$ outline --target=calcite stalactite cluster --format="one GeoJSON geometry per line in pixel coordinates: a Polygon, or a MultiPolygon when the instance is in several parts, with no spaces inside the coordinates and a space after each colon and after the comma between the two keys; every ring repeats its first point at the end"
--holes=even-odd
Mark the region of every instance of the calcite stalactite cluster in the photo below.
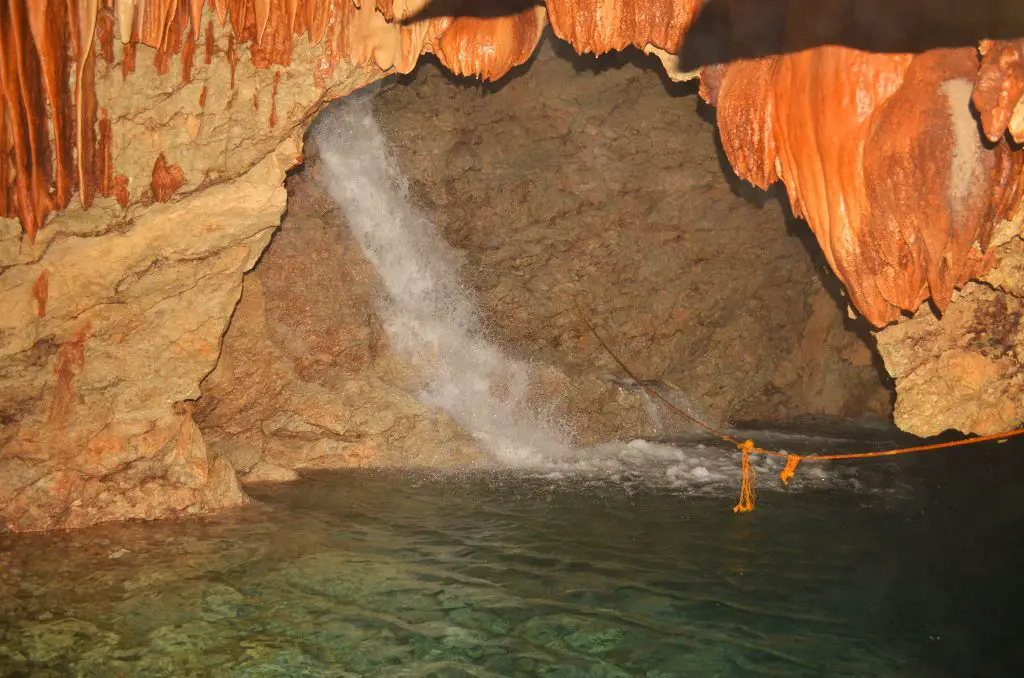
{"type": "MultiPolygon", "coordinates": [[[[125,44],[122,72],[127,79],[135,69],[136,44],[155,48],[154,63],[160,75],[168,72],[172,57],[180,56],[182,82],[187,84],[197,51],[208,65],[215,48],[212,21],[203,27],[204,0],[1,0],[0,5],[0,217],[17,217],[31,241],[51,211],[67,208],[76,191],[87,208],[97,192],[127,203],[126,179],[117,175],[110,159],[111,143],[107,114],[96,94],[96,60],[113,61],[115,38],[125,44]]],[[[425,7],[427,0],[379,0],[375,3],[349,0],[211,0],[221,27],[230,25],[229,59],[234,67],[245,44],[254,67],[289,66],[298,39],[322,46],[324,52],[311,75],[319,85],[328,82],[342,59],[356,66],[410,72],[423,52],[436,52],[443,63],[456,73],[495,80],[530,56],[540,37],[546,16],[542,6],[513,9],[506,14],[479,11],[458,4],[448,15],[411,19],[425,7]]],[[[167,182],[152,186],[153,198],[166,199],[167,182]]],[[[154,168],[154,179],[166,176],[166,166],[154,168]]]]}
{"type": "Polygon", "coordinates": [[[983,46],[984,59],[971,47],[932,50],[918,54],[876,54],[836,45],[757,58],[705,69],[701,93],[718,106],[720,131],[726,153],[739,176],[762,188],[780,179],[787,188],[794,212],[808,221],[832,267],[846,287],[853,305],[875,326],[885,325],[930,299],[941,312],[947,306],[955,288],[987,271],[995,262],[985,253],[993,227],[1011,216],[1020,203],[1024,154],[1009,136],[1018,134],[1012,117],[1021,104],[1020,42],[983,46]],[[988,143],[972,113],[972,96],[981,118],[988,143]]]}
{"type": "MultiPolygon", "coordinates": [[[[780,178],[787,186],[795,212],[807,219],[856,308],[876,325],[884,325],[931,298],[939,309],[945,308],[955,288],[991,267],[985,248],[990,230],[1020,202],[1022,153],[1008,145],[1009,136],[1024,139],[1024,41],[984,40],[981,45],[908,54],[872,53],[826,43],[836,38],[837,22],[809,22],[802,2],[771,4],[782,21],[777,53],[705,69],[701,92],[721,108],[720,125],[726,150],[739,175],[762,187],[780,178]],[[977,109],[988,147],[971,127],[969,103],[977,109]]],[[[76,0],[72,2],[4,0],[0,12],[0,216],[18,216],[31,240],[51,210],[66,208],[76,190],[86,208],[97,192],[128,202],[127,180],[114,172],[107,113],[95,93],[95,60],[112,59],[115,36],[126,44],[122,68],[126,78],[134,69],[135,44],[150,45],[158,72],[166,74],[172,56],[180,55],[182,81],[188,83],[198,48],[208,64],[215,47],[212,25],[202,26],[205,0],[76,0]]],[[[601,53],[633,46],[668,54],[681,51],[687,33],[706,9],[698,0],[556,0],[546,5],[465,0],[438,8],[428,0],[211,0],[220,26],[230,25],[229,57],[233,73],[244,44],[255,67],[289,66],[298,38],[324,47],[312,77],[325,83],[342,59],[357,65],[408,73],[423,52],[433,52],[454,73],[496,79],[530,58],[548,15],[554,32],[580,52],[601,53]]],[[[185,182],[172,172],[174,159],[161,156],[153,170],[152,199],[165,201],[185,182]]],[[[732,35],[749,45],[763,42],[737,22],[732,35]]],[[[737,13],[750,14],[748,3],[733,2],[737,13]]]]}
{"type": "Polygon", "coordinates": [[[96,1],[7,0],[0,4],[0,216],[18,216],[31,238],[51,210],[67,207],[76,184],[84,204],[89,205],[98,179],[90,172],[96,152],[89,130],[94,125],[95,101],[89,89],[92,79],[89,54],[97,11],[96,1]],[[76,171],[73,149],[81,143],[76,171]],[[69,84],[73,60],[75,65],[74,88],[69,84]]]}
{"type": "MultiPolygon", "coordinates": [[[[475,16],[471,9],[466,15],[453,19],[443,18],[435,30],[439,35],[434,48],[437,57],[449,70],[458,75],[477,76],[485,80],[497,80],[514,67],[526,62],[533,53],[546,23],[546,15],[542,6],[538,5],[510,12],[506,20],[498,21],[482,16],[475,16]]],[[[489,0],[475,0],[475,4],[483,8],[489,0]]]]}
{"type": "Polygon", "coordinates": [[[678,51],[686,34],[697,17],[703,4],[702,0],[580,0],[556,0],[548,3],[550,22],[555,35],[571,44],[577,52],[598,54],[625,49],[630,46],[642,49],[651,46],[673,53],[678,51]]]}

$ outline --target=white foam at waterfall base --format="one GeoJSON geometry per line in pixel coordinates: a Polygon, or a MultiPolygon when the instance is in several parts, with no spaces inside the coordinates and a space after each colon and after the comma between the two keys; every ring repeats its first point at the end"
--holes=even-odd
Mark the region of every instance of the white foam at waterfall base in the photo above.
{"type": "Polygon", "coordinates": [[[323,160],[327,190],[340,207],[357,241],[383,282],[388,298],[382,301],[381,311],[392,349],[429,372],[429,383],[419,398],[426,404],[440,408],[483,443],[501,463],[517,465],[536,465],[567,454],[572,436],[554,419],[528,407],[529,366],[511,358],[485,336],[485,327],[475,308],[470,293],[459,279],[456,255],[431,222],[409,199],[407,182],[395,164],[384,137],[373,116],[371,94],[366,92],[344,98],[319,116],[312,134],[323,160]]]}

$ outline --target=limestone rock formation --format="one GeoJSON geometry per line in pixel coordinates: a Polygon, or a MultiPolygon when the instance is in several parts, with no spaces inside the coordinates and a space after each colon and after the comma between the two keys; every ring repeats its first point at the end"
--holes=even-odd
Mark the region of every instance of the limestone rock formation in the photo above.
{"type": "MultiPolygon", "coordinates": [[[[718,421],[740,418],[776,419],[806,413],[852,416],[889,414],[890,400],[865,341],[844,326],[844,314],[822,286],[794,223],[789,232],[779,202],[761,194],[762,208],[733,194],[746,188],[725,183],[712,129],[697,113],[695,99],[666,97],[658,75],[621,60],[595,75],[554,54],[546,43],[528,72],[485,98],[447,81],[443,74],[425,65],[411,78],[412,97],[402,86],[384,90],[376,97],[378,117],[420,204],[425,205],[448,241],[465,253],[464,276],[479,295],[499,341],[532,360],[557,367],[574,378],[626,378],[585,328],[576,307],[577,299],[621,356],[642,378],[674,384],[700,412],[718,421]],[[430,127],[413,124],[424,114],[434,122],[430,127]]],[[[649,432],[643,416],[625,417],[623,404],[603,405],[608,392],[592,384],[578,391],[566,385],[563,412],[591,441],[649,432]]],[[[662,413],[665,426],[675,425],[673,416],[662,413]]]]}
{"type": "Polygon", "coordinates": [[[196,417],[215,456],[228,460],[245,481],[279,480],[292,469],[378,465],[417,466],[455,465],[477,460],[481,453],[470,437],[448,417],[419,403],[413,394],[415,376],[392,356],[374,307],[378,299],[375,276],[325,191],[304,173],[291,177],[288,213],[259,266],[245,277],[243,293],[227,332],[218,366],[204,381],[196,417]]]}
{"type": "Polygon", "coordinates": [[[979,281],[970,283],[954,296],[941,318],[924,307],[911,319],[885,329],[878,334],[878,348],[898,386],[894,420],[901,428],[927,437],[952,428],[967,433],[990,434],[1014,428],[1024,421],[1024,328],[1020,325],[1024,305],[1024,241],[1018,236],[1021,224],[1006,224],[992,246],[1000,263],[979,281]]]}
{"type": "MultiPolygon", "coordinates": [[[[83,207],[91,206],[95,193],[117,197],[123,206],[138,199],[152,167],[152,197],[168,189],[161,153],[202,141],[204,136],[225,141],[221,154],[242,156],[225,162],[253,162],[270,150],[259,132],[292,119],[290,108],[305,107],[334,85],[333,97],[345,93],[353,66],[367,81],[387,71],[410,72],[423,52],[435,51],[455,72],[492,79],[526,60],[539,39],[546,15],[540,6],[482,17],[446,15],[415,19],[427,0],[394,0],[358,3],[343,0],[106,0],[77,0],[68,4],[47,0],[10,0],[0,5],[0,150],[0,217],[18,217],[31,241],[51,210],[67,208],[76,189],[83,207]],[[202,112],[234,104],[240,99],[265,112],[229,132],[210,124],[202,112]],[[154,73],[167,76],[174,60],[181,88],[170,96],[149,101],[143,121],[133,117],[154,73]],[[139,45],[152,48],[152,66],[139,64],[139,45]],[[170,138],[155,131],[170,122],[179,132],[170,138]]],[[[195,167],[175,172],[174,190],[218,180],[221,168],[190,153],[182,153],[195,167]]]]}
{"type": "MultiPolygon", "coordinates": [[[[230,465],[211,460],[186,402],[199,396],[199,381],[216,365],[221,339],[241,290],[242,273],[256,263],[285,207],[284,173],[300,158],[302,124],[327,100],[380,76],[372,71],[340,67],[318,85],[309,74],[320,54],[301,44],[292,53],[297,72],[274,73],[236,59],[231,32],[218,30],[213,16],[207,16],[206,60],[181,57],[173,74],[160,51],[119,45],[100,29],[96,45],[103,58],[89,75],[103,107],[98,116],[97,186],[107,185],[112,196],[94,198],[90,210],[70,201],[67,165],[53,164],[58,189],[51,197],[30,187],[49,187],[49,177],[16,169],[1,191],[22,219],[0,221],[0,526],[16,530],[78,526],[111,519],[158,517],[184,511],[198,511],[242,500],[230,465]],[[46,210],[65,207],[35,234],[46,210]],[[242,76],[236,89],[229,87],[231,75],[242,76]],[[135,77],[123,77],[134,61],[135,77]]],[[[6,127],[3,168],[11,157],[26,162],[19,129],[6,127]]],[[[86,203],[92,174],[86,174],[79,195],[86,203]]],[[[9,116],[18,98],[4,97],[9,116]]],[[[44,162],[31,165],[42,174],[50,167],[44,162]]],[[[22,51],[22,64],[31,63],[31,51],[22,51]]],[[[81,167],[90,157],[79,153],[81,167]]]]}
{"type": "Polygon", "coordinates": [[[786,185],[795,214],[807,219],[831,265],[849,293],[852,304],[876,326],[883,326],[930,299],[940,311],[945,309],[954,290],[993,266],[985,253],[994,226],[1012,215],[1020,203],[1024,154],[1000,136],[994,146],[985,143],[971,114],[970,101],[980,64],[973,48],[935,50],[918,55],[869,54],[842,47],[829,47],[728,65],[710,97],[718,101],[721,136],[732,166],[740,176],[763,188],[779,179],[786,185]],[[856,98],[858,106],[844,104],[856,98]]]}
{"type": "Polygon", "coordinates": [[[297,150],[291,140],[240,177],[185,198],[125,214],[111,199],[83,214],[77,210],[54,220],[34,246],[3,262],[4,293],[0,297],[0,331],[3,361],[0,373],[3,431],[0,437],[0,501],[7,524],[22,530],[55,525],[74,526],[112,518],[160,516],[168,511],[202,507],[222,499],[202,497],[212,471],[203,441],[184,402],[199,396],[198,383],[217,361],[220,340],[240,292],[242,273],[255,263],[277,225],[284,201],[281,181],[297,150]]]}

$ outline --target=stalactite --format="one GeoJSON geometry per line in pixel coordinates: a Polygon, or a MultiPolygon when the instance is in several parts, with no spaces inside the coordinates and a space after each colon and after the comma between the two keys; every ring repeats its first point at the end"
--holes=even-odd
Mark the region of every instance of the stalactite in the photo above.
{"type": "MultiPolygon", "coordinates": [[[[72,134],[70,97],[66,93],[69,70],[68,52],[64,49],[53,48],[38,49],[43,85],[49,105],[54,141],[55,205],[59,208],[66,207],[70,200],[72,189],[73,164],[71,139],[72,134]]],[[[58,0],[37,0],[35,4],[29,6],[28,17],[32,38],[36,46],[55,46],[66,45],[68,38],[68,15],[58,0]]]]}
{"type": "MultiPolygon", "coordinates": [[[[15,159],[14,183],[15,211],[30,239],[34,239],[35,233],[54,204],[49,191],[52,180],[52,163],[47,128],[46,102],[41,83],[42,77],[39,51],[33,43],[27,20],[25,3],[15,0],[0,1],[0,41],[4,45],[0,52],[0,81],[6,101],[8,132],[12,140],[15,159]]],[[[40,46],[42,50],[55,51],[58,45],[46,44],[40,46]]]]}
{"type": "Polygon", "coordinates": [[[98,7],[98,0],[68,0],[68,9],[72,26],[71,36],[77,63],[77,75],[75,83],[76,145],[78,152],[79,193],[82,204],[87,208],[91,205],[94,196],[95,180],[94,160],[95,156],[95,124],[97,105],[95,86],[95,62],[93,46],[98,7]]]}
{"type": "Polygon", "coordinates": [[[192,34],[193,40],[199,40],[199,35],[203,8],[206,0],[189,0],[189,8],[190,24],[192,28],[192,34]]]}
{"type": "Polygon", "coordinates": [[[704,4],[703,0],[601,0],[553,0],[546,4],[550,22],[556,36],[570,43],[577,52],[600,54],[632,46],[643,49],[648,44],[675,54],[678,50],[684,37],[704,4]]]}
{"type": "MultiPolygon", "coordinates": [[[[703,68],[700,94],[718,107],[723,146],[739,175],[762,187],[780,179],[786,186],[795,212],[806,218],[858,310],[880,325],[931,297],[941,309],[957,286],[989,265],[985,249],[992,226],[1020,203],[1024,152],[1009,141],[1024,142],[1024,40],[982,41],[977,51],[967,47],[938,54],[869,53],[806,39],[800,49],[776,50],[769,56],[703,68]],[[956,127],[964,89],[952,81],[963,82],[989,144],[957,170],[965,126],[956,127]],[[954,197],[944,201],[926,199],[943,191],[954,197]],[[960,170],[975,178],[964,183],[960,170]]],[[[321,49],[309,76],[317,86],[327,86],[342,59],[354,66],[408,73],[423,52],[433,52],[452,72],[493,81],[527,60],[537,44],[545,21],[579,52],[601,53],[630,46],[676,53],[705,3],[693,0],[548,0],[546,8],[507,0],[456,0],[450,4],[419,0],[86,0],[0,0],[0,216],[17,217],[31,241],[51,210],[65,208],[75,193],[87,208],[96,192],[128,205],[127,179],[112,167],[114,138],[108,112],[99,113],[95,87],[97,59],[114,64],[114,35],[124,44],[120,73],[127,80],[135,70],[138,43],[151,47],[157,72],[169,73],[172,58],[181,57],[181,82],[191,82],[199,39],[204,41],[204,64],[211,64],[219,49],[214,30],[226,32],[230,83],[204,83],[198,101],[205,108],[210,86],[235,87],[238,61],[247,57],[255,68],[289,67],[296,40],[307,40],[321,49]],[[214,12],[202,35],[203,12],[214,12]]],[[[803,5],[803,10],[773,14],[791,23],[765,31],[796,40],[817,24],[803,5]]],[[[162,158],[154,168],[153,199],[168,199],[185,181],[162,158]]],[[[268,124],[277,126],[280,71],[275,74],[268,124]]]]}
{"type": "MultiPolygon", "coordinates": [[[[96,58],[114,63],[114,33],[124,45],[121,72],[126,81],[135,70],[138,43],[153,48],[157,73],[168,74],[172,57],[181,56],[181,82],[189,83],[206,0],[0,0],[0,215],[18,217],[31,240],[51,210],[65,208],[76,191],[87,208],[96,191],[125,200],[125,187],[109,165],[110,145],[109,119],[102,123],[97,141],[96,58]]],[[[313,44],[324,44],[325,58],[319,60],[312,76],[321,83],[343,58],[357,65],[409,72],[422,52],[433,51],[457,73],[495,80],[531,55],[545,21],[543,8],[518,9],[507,16],[426,18],[399,25],[424,7],[428,0],[393,0],[359,3],[348,0],[212,0],[211,4],[228,36],[232,89],[235,85],[237,63],[246,47],[254,67],[289,66],[296,38],[304,35],[313,44]]],[[[204,63],[209,64],[217,50],[212,19],[206,27],[204,63]]],[[[474,14],[487,3],[474,0],[467,13],[474,14]]],[[[269,122],[277,124],[276,96],[269,122]]],[[[651,20],[663,15],[647,12],[651,20]]]]}
{"type": "Polygon", "coordinates": [[[718,123],[725,151],[737,175],[764,189],[778,178],[785,184],[794,213],[808,221],[831,267],[845,286],[855,307],[875,326],[885,325],[930,298],[941,312],[957,287],[985,272],[994,261],[984,253],[993,226],[1007,217],[1020,200],[1024,151],[1012,149],[1001,135],[994,149],[985,146],[970,110],[970,96],[980,68],[973,48],[933,50],[916,55],[872,54],[844,47],[830,46],[731,64],[722,72],[713,72],[702,91],[718,102],[718,123]]]}
{"type": "MultiPolygon", "coordinates": [[[[497,80],[514,67],[526,62],[534,51],[541,36],[545,23],[545,12],[543,7],[529,7],[499,19],[479,18],[468,16],[458,18],[440,30],[435,51],[441,63],[457,75],[476,75],[485,80],[497,80]]],[[[482,7],[479,0],[473,0],[471,6],[482,7]]]]}
{"type": "Polygon", "coordinates": [[[1024,143],[1024,38],[1014,41],[982,41],[979,49],[982,60],[972,97],[972,101],[979,114],[986,137],[993,143],[999,141],[1008,130],[1018,143],[1024,143]]]}

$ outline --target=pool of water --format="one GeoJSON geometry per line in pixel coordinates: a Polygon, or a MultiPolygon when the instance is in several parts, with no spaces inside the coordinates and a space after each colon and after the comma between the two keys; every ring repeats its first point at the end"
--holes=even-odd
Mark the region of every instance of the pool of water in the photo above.
{"type": "Polygon", "coordinates": [[[736,480],[698,492],[671,474],[671,463],[658,459],[612,474],[599,470],[536,473],[524,470],[433,473],[365,470],[311,474],[296,484],[252,489],[257,503],[207,519],[102,526],[73,533],[0,536],[0,675],[7,676],[925,676],[1020,676],[1024,514],[1013,475],[1022,467],[1010,444],[858,467],[857,483],[820,481],[785,490],[763,488],[754,514],[733,515],[736,480]]]}

